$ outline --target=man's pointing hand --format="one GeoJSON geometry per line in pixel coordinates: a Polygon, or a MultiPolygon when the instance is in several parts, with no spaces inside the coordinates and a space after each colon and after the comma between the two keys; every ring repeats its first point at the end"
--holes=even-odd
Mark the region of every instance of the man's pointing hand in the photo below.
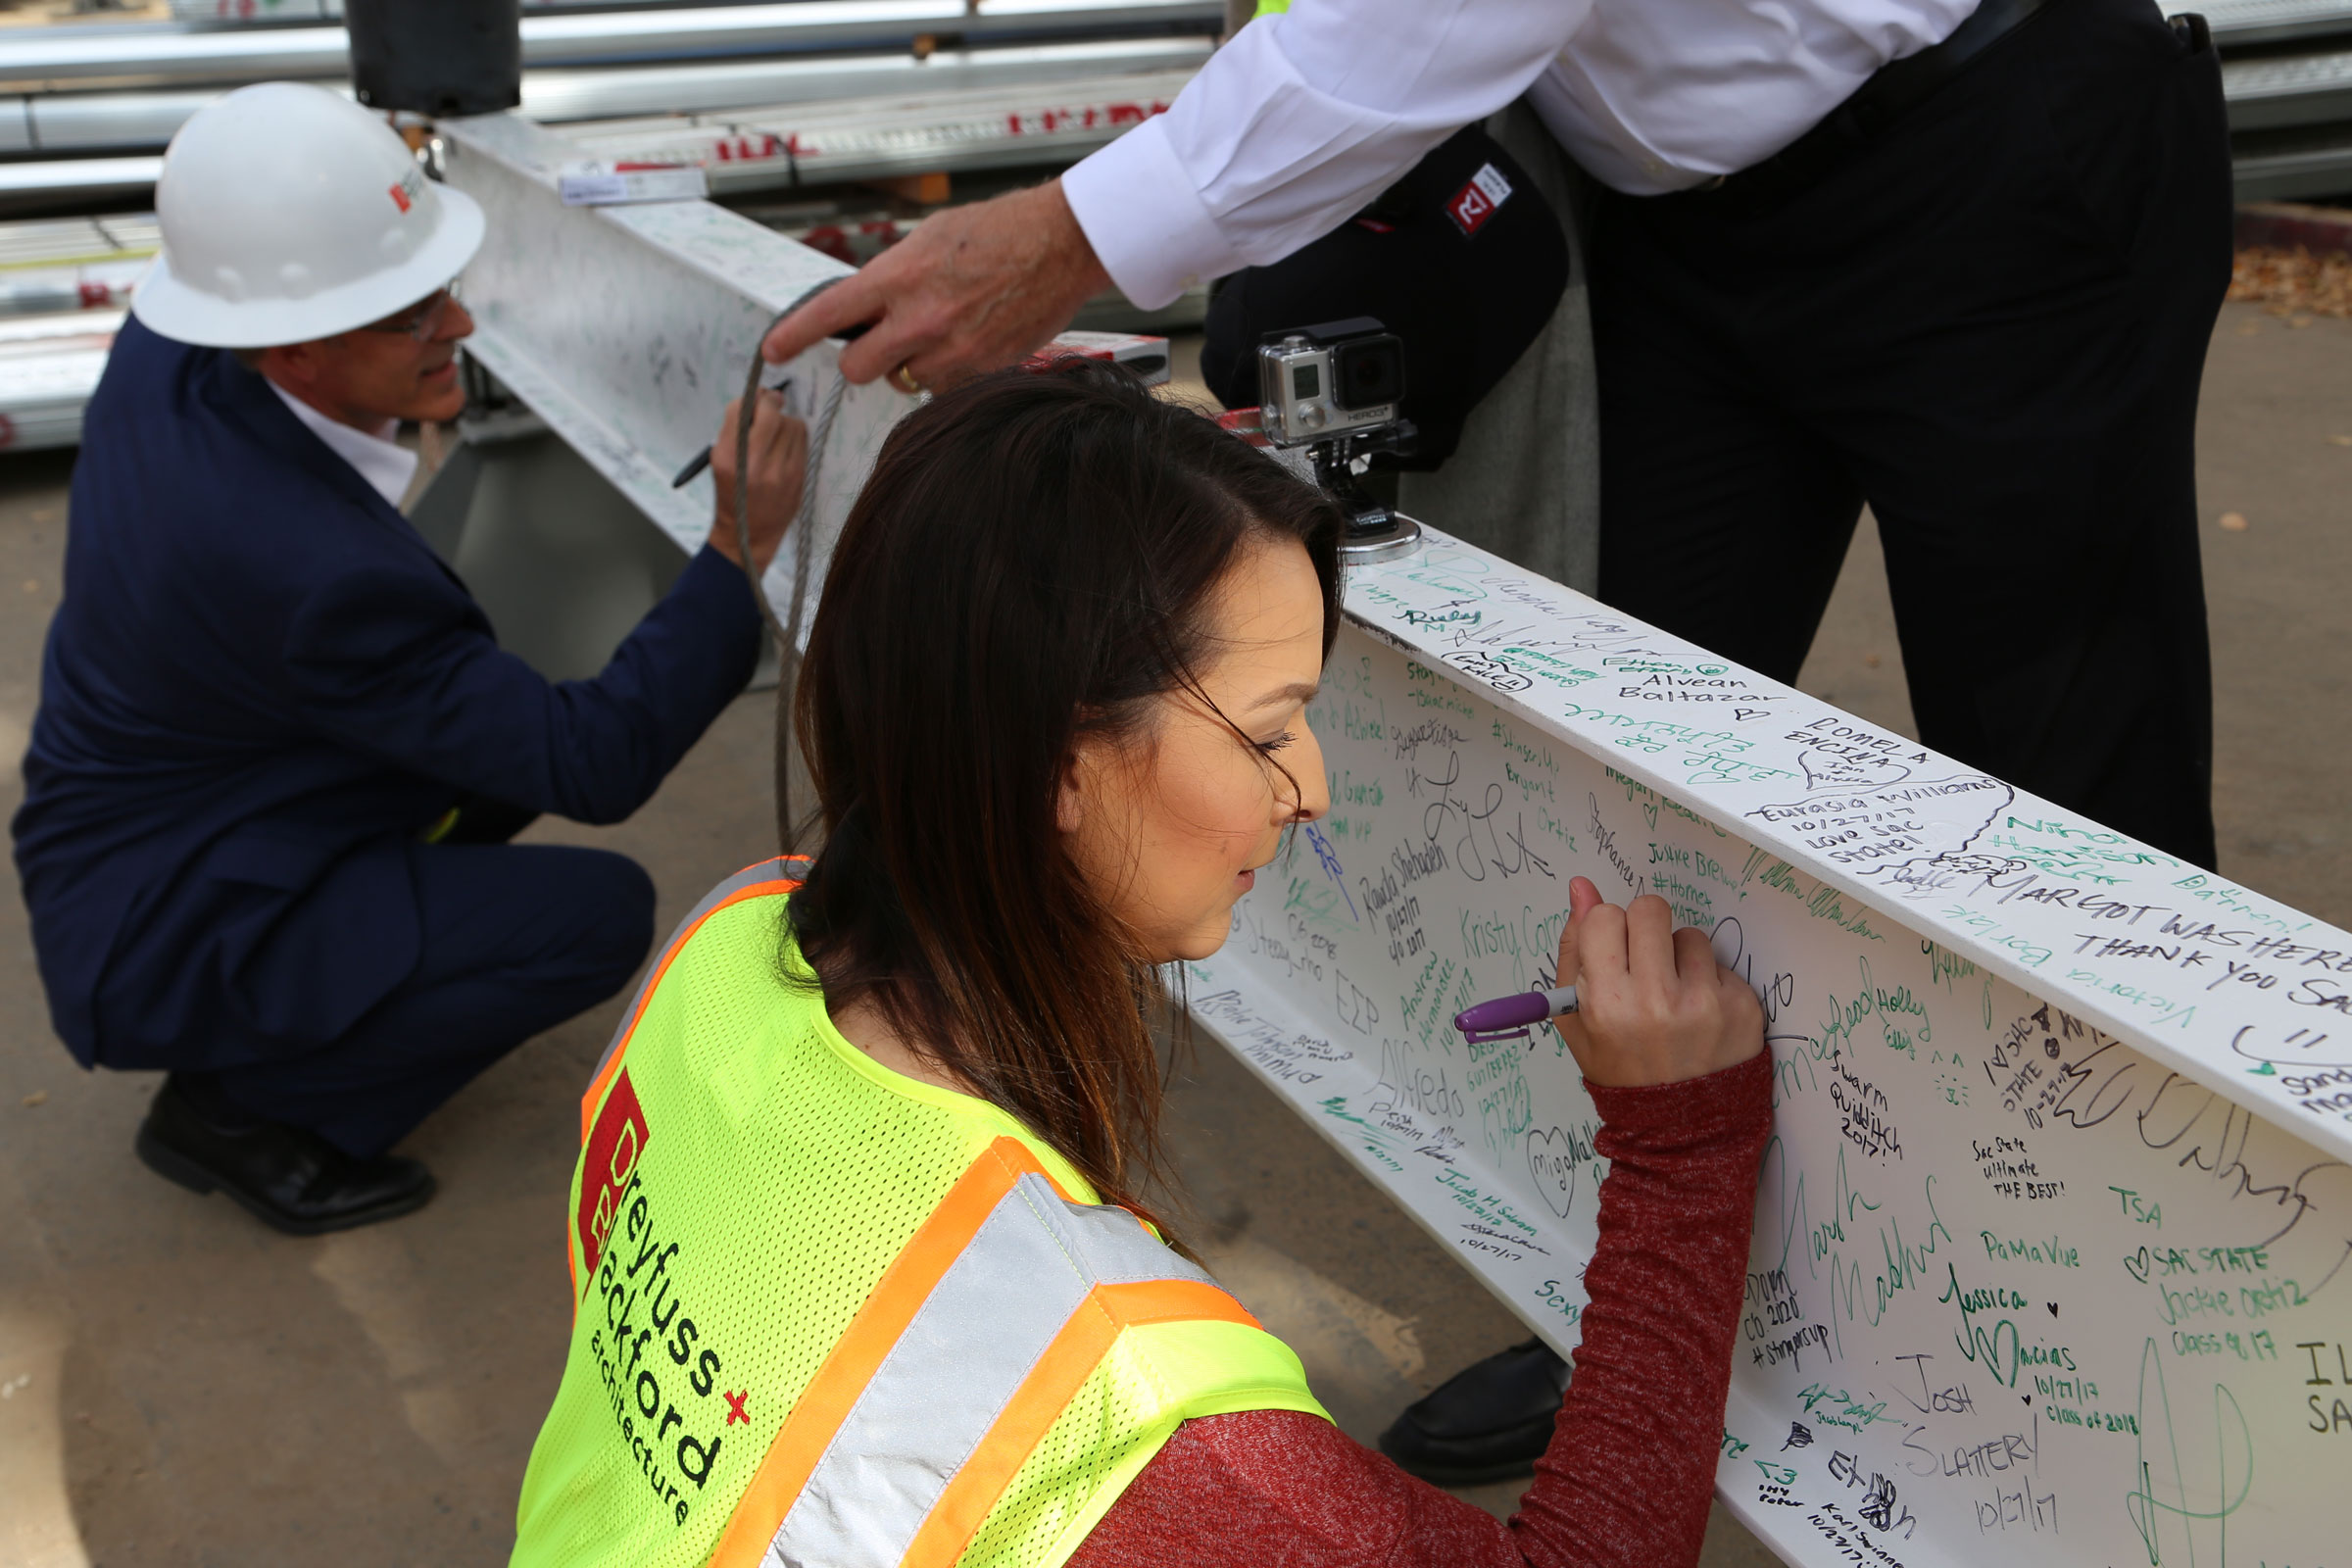
{"type": "Polygon", "coordinates": [[[934,390],[1026,358],[1067,325],[1080,306],[1110,282],[1062,193],[1058,179],[1042,185],[930,216],[904,240],[775,325],[761,349],[770,364],[788,361],[822,339],[861,322],[871,329],[844,349],[839,366],[847,380],[861,384],[889,374],[898,382],[934,390]]]}

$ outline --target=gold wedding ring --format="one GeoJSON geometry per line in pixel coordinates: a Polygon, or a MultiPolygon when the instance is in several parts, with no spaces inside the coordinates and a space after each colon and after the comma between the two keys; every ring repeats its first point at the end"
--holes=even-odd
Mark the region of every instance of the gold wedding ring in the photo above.
{"type": "Polygon", "coordinates": [[[923,389],[913,376],[907,365],[902,362],[888,376],[890,382],[904,392],[911,396],[920,394],[923,389]]]}

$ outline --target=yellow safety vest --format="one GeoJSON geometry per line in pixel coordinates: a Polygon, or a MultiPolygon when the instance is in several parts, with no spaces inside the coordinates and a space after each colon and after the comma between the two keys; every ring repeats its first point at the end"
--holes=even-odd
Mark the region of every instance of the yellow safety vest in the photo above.
{"type": "Polygon", "coordinates": [[[1130,1212],[1102,1202],[1066,1161],[997,1106],[890,1072],[841,1038],[815,990],[784,981],[807,970],[783,921],[789,867],[772,860],[723,882],[686,920],[648,975],[583,1102],[583,1153],[573,1179],[566,1240],[578,1306],[564,1380],[531,1456],[518,1506],[515,1565],[749,1568],[772,1559],[788,1568],[1059,1567],[1183,1419],[1265,1407],[1321,1414],[1295,1354],[1130,1212]]]}

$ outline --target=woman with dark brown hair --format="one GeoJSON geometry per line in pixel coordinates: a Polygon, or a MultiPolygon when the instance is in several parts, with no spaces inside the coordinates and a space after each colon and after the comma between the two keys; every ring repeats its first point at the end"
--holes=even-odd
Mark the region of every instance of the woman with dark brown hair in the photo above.
{"type": "Polygon", "coordinates": [[[1575,1380],[1523,1510],[1507,1527],[1351,1443],[1316,1405],[1295,1356],[1155,1228],[1147,1209],[1163,1086],[1150,1022],[1165,1005],[1161,966],[1215,952],[1257,870],[1328,804],[1320,751],[1303,718],[1339,623],[1338,515],[1322,496],[1197,415],[1155,401],[1122,372],[1081,363],[980,379],[936,399],[894,430],[836,548],[802,674],[796,713],[827,834],[815,861],[757,865],[707,898],[657,963],[585,1101],[570,1250],[579,1307],[563,1387],[533,1455],[519,1510],[517,1563],[846,1564],[1670,1564],[1695,1561],[1706,1515],[1770,1091],[1758,1003],[1654,897],[1619,910],[1577,877],[1557,973],[1578,984],[1583,1010],[1560,1021],[1605,1124],[1597,1148],[1609,1159],[1575,1380]]]}

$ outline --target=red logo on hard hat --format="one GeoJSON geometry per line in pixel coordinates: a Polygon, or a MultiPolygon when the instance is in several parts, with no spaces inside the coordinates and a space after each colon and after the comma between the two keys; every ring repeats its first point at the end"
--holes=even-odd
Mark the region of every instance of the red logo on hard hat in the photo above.
{"type": "Polygon", "coordinates": [[[411,210],[411,199],[408,193],[399,182],[388,187],[391,197],[403,215],[411,210]]]}
{"type": "Polygon", "coordinates": [[[582,1167],[576,1221],[586,1274],[593,1274],[620,1213],[621,1200],[636,1173],[636,1165],[651,1132],[625,1068],[618,1076],[591,1131],[582,1167]]]}

